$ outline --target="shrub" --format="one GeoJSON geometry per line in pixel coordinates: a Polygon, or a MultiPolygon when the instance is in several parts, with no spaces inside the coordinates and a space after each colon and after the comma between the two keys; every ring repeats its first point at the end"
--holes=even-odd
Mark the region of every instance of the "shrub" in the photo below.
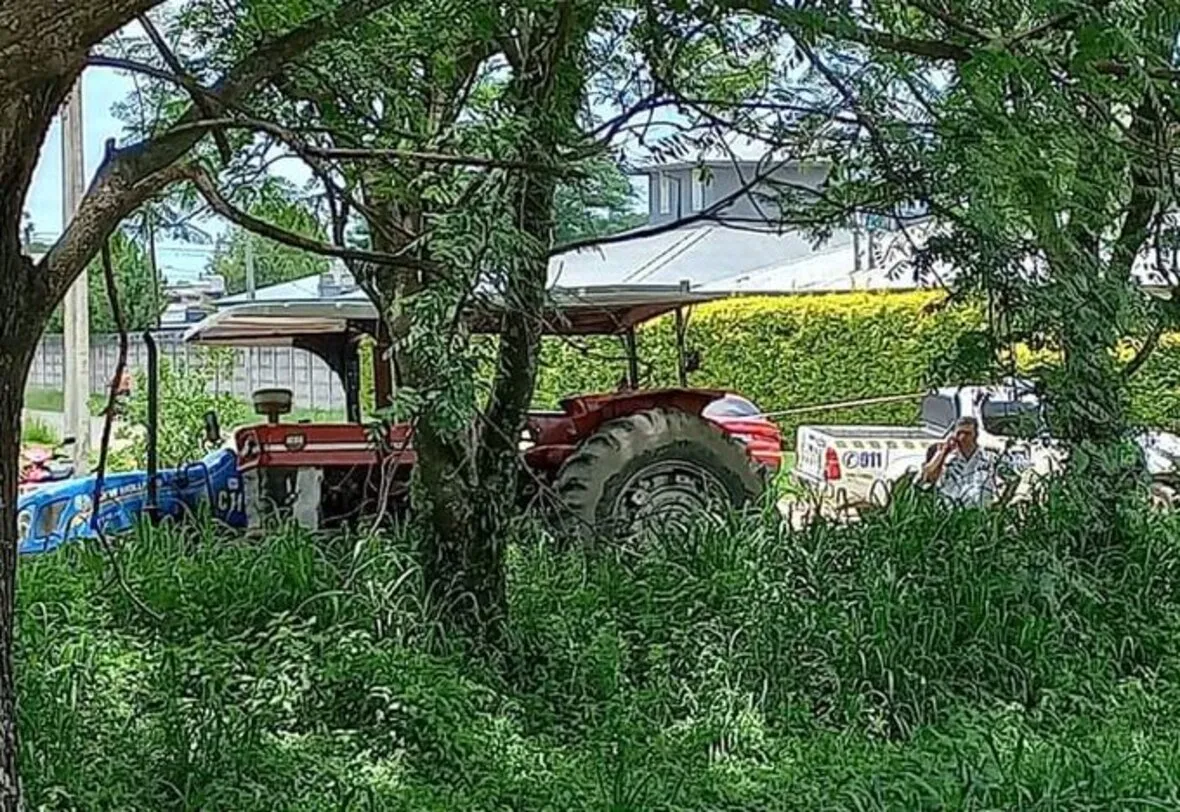
{"type": "MultiPolygon", "coordinates": [[[[702,368],[690,376],[691,386],[736,390],[769,412],[838,401],[922,392],[929,381],[933,361],[948,354],[961,334],[979,323],[974,309],[946,308],[925,312],[939,295],[922,292],[899,294],[862,293],[803,296],[740,298],[709,303],[694,309],[688,321],[687,344],[702,351],[702,368]]],[[[619,342],[604,338],[579,346],[570,341],[549,339],[545,346],[537,400],[548,407],[569,393],[613,389],[625,371],[625,355],[619,342]]],[[[664,317],[638,331],[639,351],[646,385],[675,385],[675,344],[673,320],[664,317]]],[[[809,422],[912,422],[917,410],[913,402],[782,417],[780,423],[792,442],[797,424],[809,422]]]]}
{"type": "MultiPolygon", "coordinates": [[[[209,410],[217,411],[222,428],[227,430],[248,422],[251,417],[249,405],[226,393],[214,394],[210,392],[210,385],[219,366],[223,375],[232,374],[230,357],[214,351],[205,353],[197,363],[189,365],[172,363],[169,359],[161,358],[158,371],[158,453],[161,466],[168,467],[199,459],[206,453],[204,437],[204,416],[209,410]]],[[[127,404],[128,423],[136,429],[131,435],[130,453],[141,466],[146,464],[147,395],[148,385],[145,373],[138,373],[135,386],[127,404]]]]}
{"type": "Polygon", "coordinates": [[[21,431],[22,442],[49,446],[57,446],[60,442],[60,438],[55,430],[40,420],[32,419],[22,422],[21,431]]]}
{"type": "Polygon", "coordinates": [[[23,563],[18,574],[17,667],[23,768],[30,809],[370,809],[618,809],[1115,808],[1122,799],[1176,809],[1180,762],[1176,716],[1180,608],[1173,585],[1180,566],[1177,519],[1137,516],[1119,549],[1085,550],[1068,505],[1055,504],[1017,524],[1007,514],[938,514],[928,506],[903,504],[853,529],[819,526],[799,535],[768,519],[711,526],[622,557],[555,551],[541,538],[525,535],[509,551],[510,617],[499,655],[480,660],[440,634],[417,568],[414,536],[313,538],[288,528],[249,541],[221,538],[209,527],[147,529],[123,542],[119,552],[130,587],[160,618],[147,617],[123,589],[109,585],[102,553],[78,545],[23,563]]]}
{"type": "Polygon", "coordinates": [[[1135,420],[1143,425],[1161,427],[1180,432],[1180,335],[1165,336],[1140,370],[1130,381],[1132,411],[1135,420]]]}
{"type": "MultiPolygon", "coordinates": [[[[690,376],[690,385],[737,391],[768,412],[843,401],[923,392],[930,385],[972,382],[951,378],[947,363],[961,342],[984,325],[980,311],[971,307],[931,308],[941,294],[926,292],[852,293],[726,299],[695,308],[688,322],[687,344],[702,351],[702,368],[690,376]]],[[[614,390],[626,371],[626,354],[619,340],[604,338],[586,341],[549,337],[544,346],[536,402],[547,409],[569,394],[614,390]]],[[[1133,418],[1144,425],[1180,428],[1180,336],[1166,337],[1131,382],[1133,418]]],[[[656,386],[675,385],[675,338],[672,318],[662,318],[637,331],[643,384],[656,386]]],[[[797,426],[804,423],[863,423],[910,424],[916,419],[916,402],[903,402],[779,417],[787,441],[793,443],[797,426]]],[[[1050,359],[1021,350],[1017,355],[1020,366],[1050,359]]]]}

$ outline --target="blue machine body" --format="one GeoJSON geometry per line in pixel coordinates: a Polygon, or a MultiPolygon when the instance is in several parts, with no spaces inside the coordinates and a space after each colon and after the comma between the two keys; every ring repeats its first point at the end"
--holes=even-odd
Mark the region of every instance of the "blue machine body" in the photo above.
{"type": "MultiPolygon", "coordinates": [[[[95,475],[45,485],[22,495],[18,503],[18,547],[20,554],[34,554],[52,551],[67,542],[97,537],[96,526],[108,534],[130,530],[146,511],[148,474],[142,471],[106,475],[98,510],[98,521],[93,524],[95,475]]],[[[238,470],[236,454],[227,448],[209,453],[201,460],[176,469],[162,470],[157,475],[157,502],[160,516],[179,517],[207,505],[212,517],[232,527],[245,527],[247,523],[242,480],[238,470]]]]}

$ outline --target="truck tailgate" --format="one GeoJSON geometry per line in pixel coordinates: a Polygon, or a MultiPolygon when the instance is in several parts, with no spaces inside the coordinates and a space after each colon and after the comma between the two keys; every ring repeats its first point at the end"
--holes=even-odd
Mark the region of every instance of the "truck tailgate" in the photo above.
{"type": "Polygon", "coordinates": [[[893,463],[900,458],[924,458],[926,448],[939,438],[921,429],[892,426],[802,426],[798,429],[796,475],[812,483],[837,482],[847,485],[869,487],[873,480],[883,476],[893,463]]]}
{"type": "Polygon", "coordinates": [[[798,430],[796,445],[796,457],[794,472],[796,476],[811,481],[823,481],[824,454],[829,439],[818,427],[801,426],[798,430]]]}

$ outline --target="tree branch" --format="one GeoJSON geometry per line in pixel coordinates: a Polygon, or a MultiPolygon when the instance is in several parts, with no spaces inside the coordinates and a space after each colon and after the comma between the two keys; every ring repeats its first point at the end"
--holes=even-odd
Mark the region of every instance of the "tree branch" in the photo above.
{"type": "MultiPolygon", "coordinates": [[[[975,56],[973,48],[942,40],[918,38],[865,27],[845,18],[829,15],[821,15],[815,11],[778,5],[774,0],[736,0],[731,8],[746,11],[776,21],[795,37],[812,38],[818,34],[838,42],[851,43],[896,54],[914,56],[942,62],[964,63],[975,56]]],[[[1150,78],[1172,81],[1180,77],[1180,70],[1167,66],[1160,66],[1144,68],[1110,60],[1101,60],[1088,65],[1097,72],[1105,75],[1127,76],[1140,71],[1150,78]]],[[[990,47],[1006,48],[1068,25],[1078,19],[1071,12],[1051,19],[1040,25],[1007,38],[993,39],[990,47]]],[[[962,29],[965,24],[948,16],[942,22],[962,29]]],[[[936,13],[935,9],[925,2],[921,6],[911,2],[915,7],[932,14],[936,13]]],[[[1094,4],[1098,11],[1107,4],[1100,0],[1094,4]]]]}
{"type": "MultiPolygon", "coordinates": [[[[1126,214],[1120,231],[1112,246],[1111,269],[1124,278],[1130,276],[1136,258],[1149,235],[1151,221],[1156,211],[1158,182],[1154,175],[1157,155],[1145,155],[1138,153],[1132,157],[1131,172],[1132,188],[1126,214]]],[[[1135,110],[1129,135],[1142,143],[1154,144],[1156,128],[1159,122],[1158,110],[1150,93],[1146,93],[1135,110]]]]}
{"type": "Polygon", "coordinates": [[[0,4],[0,86],[73,75],[80,68],[87,50],[153,7],[161,4],[164,0],[18,0],[0,4]]]}
{"type": "MultiPolygon", "coordinates": [[[[202,127],[176,132],[168,132],[117,151],[103,163],[75,215],[63,234],[38,265],[39,272],[46,275],[48,288],[55,303],[62,298],[75,278],[97,253],[102,242],[124,217],[145,201],[185,173],[168,170],[195,146],[207,131],[202,127]]],[[[279,74],[287,63],[321,42],[340,35],[350,26],[379,10],[394,4],[398,0],[346,0],[334,10],[314,18],[255,50],[227,72],[209,92],[223,104],[233,104],[256,90],[259,85],[279,74]]],[[[195,104],[180,119],[180,124],[192,123],[203,117],[195,104]]]]}
{"type": "MultiPolygon", "coordinates": [[[[184,68],[179,59],[147,15],[143,13],[138,20],[167,66],[179,79],[188,80],[181,83],[189,90],[192,101],[206,118],[213,118],[217,115],[206,93],[193,89],[189,89],[189,84],[200,86],[184,68]]],[[[213,131],[213,136],[224,164],[228,165],[232,159],[232,153],[224,134],[218,131],[213,131]]]]}
{"type": "MultiPolygon", "coordinates": [[[[775,162],[768,168],[758,172],[748,181],[742,184],[734,191],[719,199],[695,214],[647,228],[598,237],[576,240],[555,247],[549,252],[551,257],[558,254],[659,235],[695,223],[716,221],[720,212],[741,197],[750,193],[754,187],[763,182],[783,166],[785,162],[775,162]]],[[[809,186],[808,191],[815,192],[809,186]]]]}
{"type": "Polygon", "coordinates": [[[734,7],[777,21],[793,34],[807,36],[818,32],[824,36],[896,53],[923,57],[938,61],[967,62],[973,55],[969,48],[944,41],[916,38],[863,27],[838,17],[781,5],[772,0],[737,0],[734,7]]]}
{"type": "Polygon", "coordinates": [[[1165,320],[1161,318],[1153,325],[1152,329],[1135,355],[1122,370],[1121,374],[1124,380],[1128,380],[1134,376],[1146,362],[1157,346],[1164,330],[1165,320]]]}
{"type": "Polygon", "coordinates": [[[401,267],[417,271],[436,271],[435,265],[408,256],[340,247],[302,236],[273,225],[240,210],[223,196],[213,180],[205,170],[195,166],[184,167],[184,177],[192,182],[213,211],[249,231],[282,244],[321,255],[335,257],[351,261],[364,262],[380,265],[401,267]]]}
{"type": "Polygon", "coordinates": [[[987,33],[956,18],[948,12],[934,4],[925,2],[921,0],[909,0],[909,4],[926,14],[938,20],[951,29],[967,35],[982,43],[992,39],[987,33]]]}

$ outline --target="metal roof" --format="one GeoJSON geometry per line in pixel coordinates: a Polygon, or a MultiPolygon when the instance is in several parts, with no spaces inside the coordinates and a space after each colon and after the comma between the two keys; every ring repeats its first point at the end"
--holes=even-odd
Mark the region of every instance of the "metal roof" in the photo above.
{"type": "MultiPolygon", "coordinates": [[[[638,229],[624,240],[555,255],[550,261],[551,308],[544,317],[549,332],[596,334],[615,332],[673,309],[698,297],[705,300],[731,295],[914,289],[939,286],[954,280],[955,268],[936,266],[934,280],[916,280],[910,262],[915,247],[924,243],[934,227],[929,222],[909,227],[906,234],[882,232],[874,239],[874,263],[867,265],[868,238],[861,235],[859,268],[852,232],[836,231],[819,247],[800,231],[784,232],[719,223],[694,223],[664,230],[638,229]],[[683,293],[683,282],[692,293],[683,293]]],[[[258,289],[252,299],[244,293],[218,300],[218,311],[234,310],[235,335],[252,332],[258,342],[279,340],[295,326],[289,321],[272,321],[249,328],[247,319],[327,319],[306,323],[320,332],[337,332],[350,322],[374,321],[376,314],[364,292],[351,283],[339,262],[331,276],[306,278],[258,289]]],[[[1152,252],[1147,252],[1137,260],[1134,275],[1153,295],[1170,296],[1170,284],[1157,270],[1152,252]]],[[[471,329],[491,332],[498,327],[494,295],[490,295],[470,322],[471,329]]],[[[220,313],[190,332],[192,340],[209,341],[230,329],[220,313]]],[[[1029,273],[1038,273],[1036,261],[1028,261],[1029,273]]]]}
{"type": "MultiPolygon", "coordinates": [[[[759,275],[759,289],[769,292],[789,292],[806,287],[792,278],[797,274],[793,263],[814,260],[806,267],[807,289],[822,289],[821,280],[829,278],[828,290],[848,290],[848,277],[853,269],[852,263],[835,262],[825,265],[835,249],[846,246],[851,252],[852,236],[848,231],[835,231],[824,245],[817,248],[808,236],[798,231],[780,231],[718,223],[699,222],[659,231],[641,228],[619,241],[553,255],[549,263],[548,281],[551,288],[604,288],[610,286],[678,286],[686,279],[694,289],[725,290],[727,280],[759,275]]],[[[254,302],[314,301],[323,297],[319,277],[310,277],[257,289],[252,300],[245,292],[217,300],[218,309],[254,302]]],[[[364,292],[354,288],[352,296],[363,300],[364,292]]]]}
{"type": "MultiPolygon", "coordinates": [[[[288,345],[312,336],[374,332],[378,316],[375,306],[358,288],[330,297],[255,300],[225,307],[187,331],[184,338],[188,342],[219,345],[288,345]]],[[[547,308],[542,317],[546,333],[576,335],[619,334],[638,324],[682,307],[721,298],[721,294],[688,290],[686,286],[639,285],[635,286],[560,287],[549,290],[547,308]]],[[[498,332],[503,318],[502,302],[488,297],[472,308],[466,322],[470,330],[483,333],[498,332]]]]}

